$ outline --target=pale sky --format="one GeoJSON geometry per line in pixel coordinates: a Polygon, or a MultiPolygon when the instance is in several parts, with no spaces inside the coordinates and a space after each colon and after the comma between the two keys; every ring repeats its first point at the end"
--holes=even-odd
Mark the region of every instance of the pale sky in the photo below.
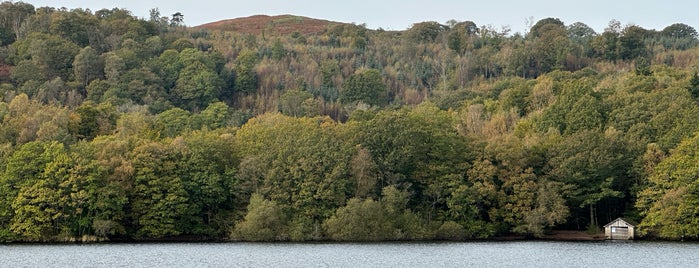
{"type": "Polygon", "coordinates": [[[509,26],[513,32],[524,32],[527,28],[527,21],[531,19],[534,23],[541,19],[549,17],[559,18],[567,25],[580,21],[601,33],[611,19],[619,20],[622,25],[635,24],[647,29],[661,30],[665,27],[678,22],[685,23],[699,30],[699,1],[693,0],[674,1],[636,0],[579,0],[575,1],[553,0],[516,0],[512,1],[498,0],[347,0],[340,1],[328,0],[202,0],[194,1],[172,0],[123,0],[119,1],[99,0],[25,0],[37,7],[47,6],[72,8],[88,8],[94,11],[104,8],[124,8],[131,11],[133,15],[145,18],[149,17],[149,9],[158,7],[162,15],[168,16],[176,12],[182,12],[186,26],[194,26],[220,20],[261,14],[270,15],[290,14],[334,21],[361,24],[365,22],[368,28],[375,29],[380,27],[387,30],[403,30],[410,27],[413,23],[425,21],[436,21],[443,24],[450,19],[460,21],[473,20],[478,26],[491,25],[498,29],[504,26],[509,26]]]}

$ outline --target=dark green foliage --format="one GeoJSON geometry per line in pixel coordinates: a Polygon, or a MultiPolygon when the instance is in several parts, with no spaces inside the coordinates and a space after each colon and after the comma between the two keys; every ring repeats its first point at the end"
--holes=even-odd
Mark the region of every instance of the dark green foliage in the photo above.
{"type": "Polygon", "coordinates": [[[406,33],[410,39],[416,42],[434,42],[437,36],[441,33],[447,29],[447,27],[436,22],[432,21],[422,22],[413,24],[411,28],[406,33]]]}
{"type": "Polygon", "coordinates": [[[692,77],[690,81],[690,85],[688,89],[690,93],[695,100],[699,100],[699,75],[695,72],[692,77]]]}
{"type": "Polygon", "coordinates": [[[340,101],[345,104],[349,104],[361,102],[369,105],[382,106],[388,103],[386,88],[379,71],[375,69],[368,69],[364,70],[360,70],[348,78],[343,85],[343,89],[340,93],[340,101]]]}
{"type": "Polygon", "coordinates": [[[642,57],[636,60],[636,64],[635,71],[636,75],[647,76],[651,75],[652,71],[650,69],[650,64],[647,59],[646,59],[642,57]]]}
{"type": "Polygon", "coordinates": [[[564,24],[560,19],[556,18],[549,18],[551,17],[537,21],[537,23],[532,26],[530,30],[530,34],[535,38],[540,37],[544,34],[545,31],[549,31],[551,29],[545,29],[545,27],[549,27],[564,28],[564,24]]]}
{"type": "Polygon", "coordinates": [[[644,41],[649,34],[649,31],[637,26],[632,25],[627,27],[623,30],[622,35],[619,39],[619,57],[624,60],[635,59],[641,57],[647,57],[647,49],[645,45],[644,41]]]}
{"type": "Polygon", "coordinates": [[[235,88],[237,92],[246,93],[253,93],[257,88],[257,77],[255,73],[254,66],[258,62],[257,56],[255,52],[250,50],[242,50],[238,56],[235,62],[236,66],[235,69],[236,75],[235,84],[235,88]]]}
{"type": "Polygon", "coordinates": [[[76,136],[81,139],[85,139],[90,140],[94,138],[98,135],[109,135],[115,126],[117,117],[116,112],[112,106],[108,104],[102,104],[96,105],[90,102],[84,102],[81,106],[77,107],[75,111],[79,117],[73,123],[73,127],[76,132],[76,136]]]}

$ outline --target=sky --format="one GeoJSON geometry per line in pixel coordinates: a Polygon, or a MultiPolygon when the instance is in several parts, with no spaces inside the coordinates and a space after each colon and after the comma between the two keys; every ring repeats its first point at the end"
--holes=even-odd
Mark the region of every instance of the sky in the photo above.
{"type": "Polygon", "coordinates": [[[158,8],[163,16],[169,16],[177,11],[183,13],[185,25],[194,26],[221,20],[261,14],[268,15],[277,15],[288,14],[348,23],[363,24],[372,29],[382,28],[386,30],[403,30],[409,28],[414,23],[425,21],[434,21],[444,24],[449,20],[464,21],[474,21],[478,26],[489,25],[497,29],[508,26],[512,33],[518,32],[523,33],[537,21],[548,17],[559,18],[567,25],[581,21],[601,33],[612,19],[620,21],[622,25],[634,24],[644,28],[660,30],[674,23],[684,23],[699,30],[699,0],[667,0],[663,1],[649,0],[579,0],[575,1],[555,0],[475,0],[344,0],[340,1],[330,0],[202,0],[194,1],[172,0],[122,0],[118,1],[98,0],[23,0],[37,7],[44,6],[74,8],[88,8],[95,11],[105,8],[111,9],[115,7],[127,9],[135,16],[145,18],[149,17],[149,9],[158,8]]]}

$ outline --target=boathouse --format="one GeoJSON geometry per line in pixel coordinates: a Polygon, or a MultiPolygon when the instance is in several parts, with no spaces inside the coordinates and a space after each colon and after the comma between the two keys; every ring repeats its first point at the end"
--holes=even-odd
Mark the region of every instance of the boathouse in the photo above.
{"type": "Polygon", "coordinates": [[[618,218],[604,226],[605,230],[605,235],[606,239],[613,240],[630,240],[634,239],[635,224],[630,221],[623,218],[618,218]]]}

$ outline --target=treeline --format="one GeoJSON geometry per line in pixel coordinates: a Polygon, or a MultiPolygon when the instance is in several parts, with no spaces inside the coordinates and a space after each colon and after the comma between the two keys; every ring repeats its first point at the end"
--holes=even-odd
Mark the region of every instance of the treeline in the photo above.
{"type": "Polygon", "coordinates": [[[567,24],[552,18],[539,21],[526,33],[514,33],[468,22],[422,22],[403,32],[370,30],[360,25],[333,24],[321,35],[251,35],[183,27],[182,14],[164,18],[155,8],[148,19],[135,18],[127,10],[68,10],[34,6],[21,2],[0,3],[0,241],[49,241],[188,238],[247,240],[397,240],[486,238],[511,233],[540,236],[553,229],[595,229],[620,215],[639,221],[644,235],[673,239],[699,239],[699,229],[693,223],[696,216],[696,132],[699,128],[699,90],[697,32],[686,24],[673,24],[658,32],[613,21],[601,35],[581,23],[567,24]]]}

